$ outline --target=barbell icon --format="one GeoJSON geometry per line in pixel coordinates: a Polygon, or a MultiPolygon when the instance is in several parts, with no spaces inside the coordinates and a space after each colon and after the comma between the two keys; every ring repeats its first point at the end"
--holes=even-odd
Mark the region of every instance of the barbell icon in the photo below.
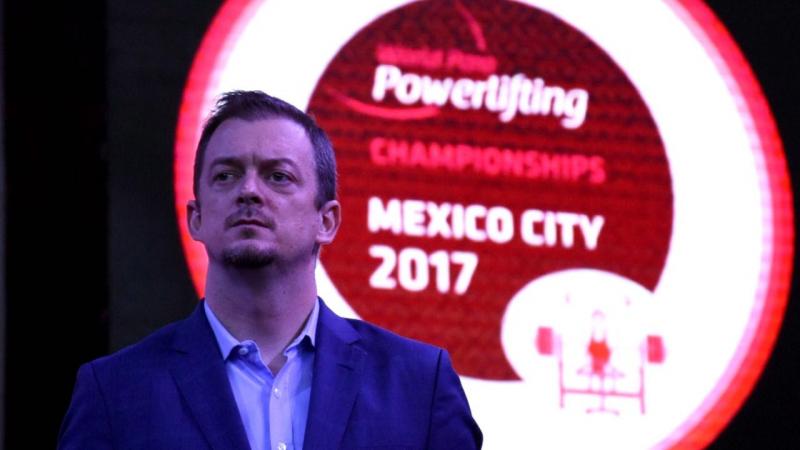
{"type": "MultiPolygon", "coordinates": [[[[618,415],[617,411],[606,408],[605,401],[607,397],[623,397],[639,399],[641,413],[645,414],[645,362],[651,364],[661,364],[665,361],[666,353],[663,338],[659,335],[646,335],[640,347],[641,357],[638,369],[639,377],[639,385],[636,391],[625,391],[617,390],[616,385],[608,390],[603,382],[599,388],[585,387],[571,387],[566,385],[565,380],[561,338],[552,327],[542,326],[537,329],[535,340],[535,347],[538,353],[544,356],[555,356],[558,361],[560,405],[564,409],[566,395],[570,394],[593,395],[600,397],[600,405],[596,408],[590,408],[586,412],[609,412],[618,415]]],[[[606,372],[605,366],[609,360],[611,351],[604,339],[600,341],[590,341],[587,347],[587,351],[593,359],[591,370],[583,373],[597,376],[603,381],[607,375],[611,378],[619,377],[621,373],[616,371],[606,372]]]]}

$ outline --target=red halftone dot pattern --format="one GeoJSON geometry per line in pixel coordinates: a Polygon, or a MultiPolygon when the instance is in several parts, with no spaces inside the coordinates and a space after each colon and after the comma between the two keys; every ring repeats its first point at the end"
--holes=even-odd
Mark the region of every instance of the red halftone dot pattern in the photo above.
{"type": "MultiPolygon", "coordinates": [[[[340,194],[345,221],[336,243],[323,251],[321,260],[336,288],[361,317],[404,335],[440,345],[450,350],[457,370],[463,375],[494,380],[519,379],[505,358],[500,340],[501,318],[508,302],[528,281],[556,270],[585,267],[615,272],[653,290],[661,276],[672,233],[673,203],[670,173],[662,141],[647,107],[629,79],[601,48],[568,24],[540,10],[514,2],[494,2],[479,8],[468,2],[418,2],[383,15],[355,35],[329,64],[310,99],[309,108],[330,136],[337,151],[340,176],[340,194]],[[380,100],[372,95],[380,65],[418,79],[488,82],[490,76],[517,76],[568,92],[580,89],[588,93],[586,116],[567,126],[568,112],[517,113],[508,121],[501,120],[502,110],[491,110],[487,93],[478,106],[459,110],[450,100],[429,104],[423,100],[413,101],[413,92],[384,90],[380,100]],[[506,243],[410,235],[368,230],[368,201],[375,196],[385,204],[392,199],[504,208],[513,214],[514,237],[506,243]],[[467,292],[437,291],[433,269],[427,287],[418,291],[373,288],[368,281],[382,261],[369,255],[371,245],[389,246],[397,253],[406,248],[420,249],[430,256],[438,251],[475,253],[479,261],[467,292]],[[566,245],[561,230],[556,245],[531,246],[522,239],[521,216],[532,208],[545,212],[571,212],[605,219],[595,248],[591,248],[575,226],[572,246],[566,245]]],[[[461,266],[450,265],[451,287],[461,266]]]]}

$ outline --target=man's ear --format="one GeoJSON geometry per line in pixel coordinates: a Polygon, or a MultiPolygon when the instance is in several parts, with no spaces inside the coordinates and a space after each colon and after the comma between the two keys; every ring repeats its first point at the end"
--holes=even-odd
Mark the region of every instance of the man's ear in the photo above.
{"type": "Polygon", "coordinates": [[[186,209],[187,223],[190,234],[195,241],[200,241],[199,236],[199,232],[201,224],[201,219],[200,206],[197,200],[190,200],[187,204],[186,209]]]}
{"type": "Polygon", "coordinates": [[[321,223],[317,235],[316,243],[323,245],[329,244],[333,241],[341,223],[341,207],[339,202],[335,200],[330,200],[323,205],[319,210],[321,223]]]}

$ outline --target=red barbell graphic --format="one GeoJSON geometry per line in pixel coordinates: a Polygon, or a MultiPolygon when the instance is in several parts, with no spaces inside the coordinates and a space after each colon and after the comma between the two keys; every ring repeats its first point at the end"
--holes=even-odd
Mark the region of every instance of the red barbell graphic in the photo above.
{"type": "Polygon", "coordinates": [[[639,346],[639,357],[638,366],[632,371],[622,371],[612,363],[613,348],[608,341],[605,328],[605,314],[600,311],[595,311],[592,318],[593,329],[589,340],[586,344],[586,364],[577,369],[577,375],[586,376],[587,382],[585,386],[568,385],[564,361],[563,342],[564,337],[551,327],[543,326],[538,328],[534,345],[539,354],[555,358],[558,366],[559,396],[560,407],[564,408],[567,395],[597,396],[599,402],[597,406],[586,409],[587,413],[605,413],[618,414],[618,410],[607,408],[606,401],[609,397],[637,399],[639,403],[641,415],[646,413],[645,399],[646,369],[647,364],[660,364],[664,362],[666,353],[662,337],[658,335],[646,335],[639,346]],[[625,377],[636,377],[636,385],[639,389],[627,390],[618,388],[616,381],[625,377]]]}

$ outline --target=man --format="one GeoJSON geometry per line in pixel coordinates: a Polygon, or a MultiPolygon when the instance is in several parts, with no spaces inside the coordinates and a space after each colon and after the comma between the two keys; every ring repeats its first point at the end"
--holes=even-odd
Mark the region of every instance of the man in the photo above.
{"type": "Polygon", "coordinates": [[[460,383],[445,351],[395,335],[366,323],[338,318],[317,298],[314,270],[321,246],[332,242],[341,222],[341,208],[336,198],[335,160],[329,140],[310,117],[285,102],[262,93],[240,91],[223,94],[203,130],[196,155],[193,200],[186,206],[191,237],[205,245],[209,260],[205,298],[188,319],[165,327],[138,344],[80,367],[73,398],[60,432],[59,449],[355,449],[359,448],[410,449],[472,449],[481,447],[482,435],[472,417],[460,383]]]}

